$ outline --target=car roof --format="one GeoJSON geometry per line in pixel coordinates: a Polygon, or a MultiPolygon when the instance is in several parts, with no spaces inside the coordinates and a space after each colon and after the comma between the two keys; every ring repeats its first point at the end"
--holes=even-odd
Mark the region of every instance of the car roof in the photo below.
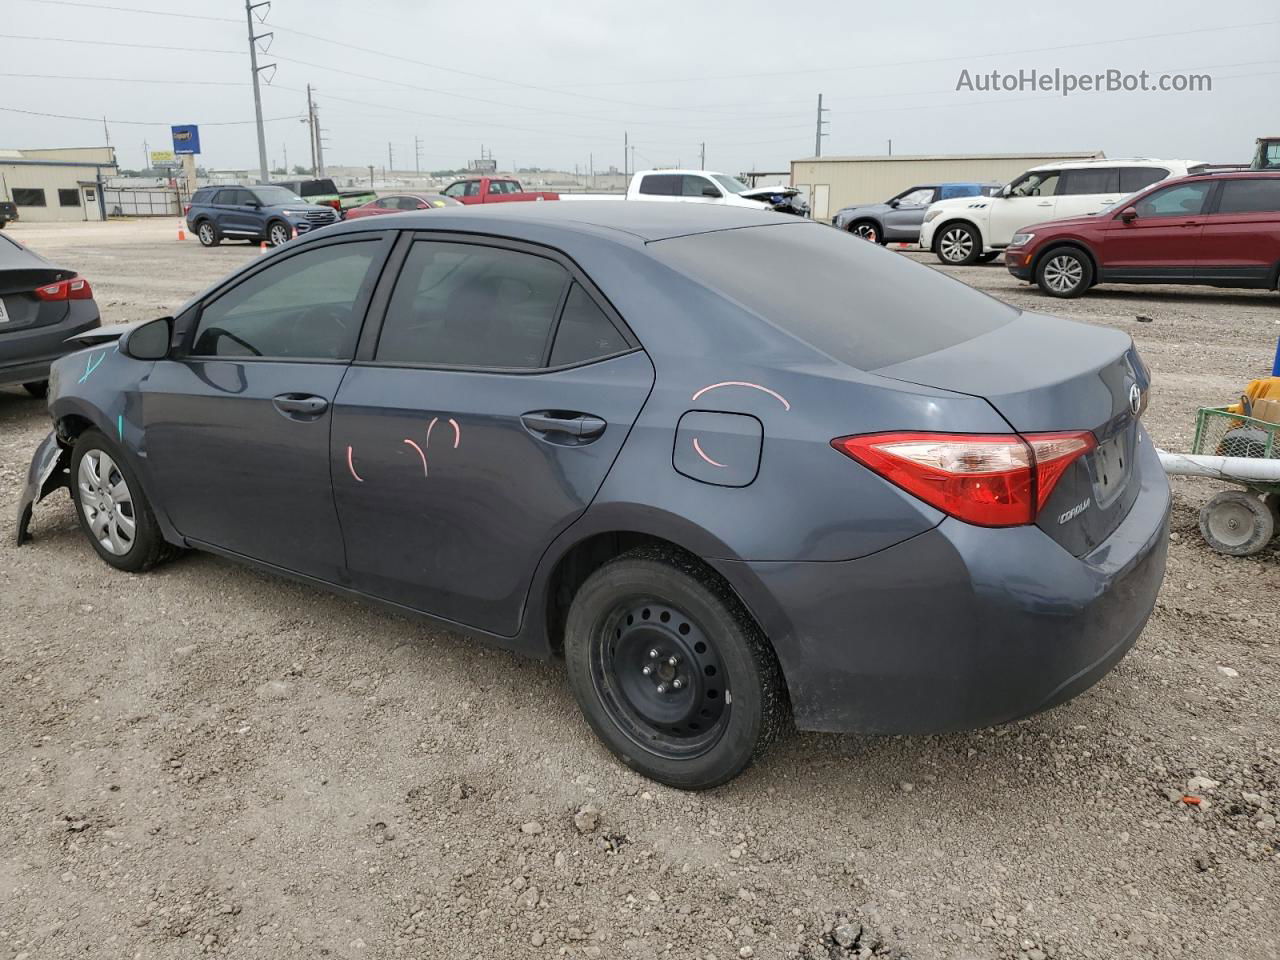
{"type": "Polygon", "coordinates": [[[1029,168],[1027,172],[1041,171],[1042,170],[1111,167],[1134,167],[1143,168],[1158,167],[1162,168],[1175,167],[1190,168],[1204,165],[1199,161],[1189,161],[1168,159],[1128,157],[1130,158],[1102,158],[1078,160],[1066,160],[1055,163],[1044,164],[1029,168]]]}
{"type": "MultiPolygon", "coordinates": [[[[525,228],[558,229],[573,233],[599,233],[604,230],[630,235],[646,242],[715,231],[791,223],[808,224],[814,221],[768,210],[695,203],[659,203],[634,200],[568,202],[551,201],[451,207],[401,213],[387,229],[411,229],[416,226],[442,230],[520,235],[525,228]]],[[[326,228],[324,235],[347,229],[359,229],[367,220],[361,219],[326,228]]]]}

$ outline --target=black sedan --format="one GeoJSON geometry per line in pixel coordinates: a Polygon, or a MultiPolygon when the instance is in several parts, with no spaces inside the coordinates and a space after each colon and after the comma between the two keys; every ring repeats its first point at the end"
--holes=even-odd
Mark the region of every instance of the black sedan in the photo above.
{"type": "Polygon", "coordinates": [[[45,396],[50,366],[53,361],[82,344],[67,344],[68,338],[100,325],[100,316],[89,282],[71,270],[56,266],[9,236],[0,234],[0,386],[21,385],[35,397],[45,396]]]}

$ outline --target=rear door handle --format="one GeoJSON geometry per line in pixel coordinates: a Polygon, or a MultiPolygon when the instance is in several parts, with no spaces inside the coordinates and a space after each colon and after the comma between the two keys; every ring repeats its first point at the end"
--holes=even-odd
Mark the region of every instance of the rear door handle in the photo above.
{"type": "Polygon", "coordinates": [[[320,396],[295,393],[287,393],[273,397],[273,405],[283,415],[291,419],[304,420],[313,420],[322,415],[329,405],[327,400],[320,396]]]}
{"type": "Polygon", "coordinates": [[[1052,206],[1052,203],[1048,201],[1042,201],[1038,203],[1037,202],[1037,206],[1044,207],[1052,206]]]}
{"type": "Polygon", "coordinates": [[[521,416],[522,424],[531,432],[550,442],[572,445],[577,445],[589,442],[599,437],[605,430],[607,425],[606,421],[596,416],[572,412],[554,411],[529,412],[521,416]]]}

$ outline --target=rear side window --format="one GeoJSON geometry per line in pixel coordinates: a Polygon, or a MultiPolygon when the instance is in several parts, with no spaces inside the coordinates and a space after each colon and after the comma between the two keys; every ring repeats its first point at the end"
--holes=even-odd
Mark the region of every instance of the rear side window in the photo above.
{"type": "Polygon", "coordinates": [[[944,184],[940,189],[940,199],[949,199],[953,198],[975,196],[980,193],[980,187],[976,184],[944,184]]]}
{"type": "Polygon", "coordinates": [[[473,244],[418,240],[408,254],[388,307],[374,358],[380,362],[491,368],[525,368],[542,366],[552,328],[569,279],[568,271],[552,260],[522,252],[473,244]]]}
{"type": "Polygon", "coordinates": [[[1120,189],[1120,172],[1118,168],[1089,168],[1070,170],[1063,172],[1057,195],[1094,195],[1119,193],[1120,189]]]}
{"type": "Polygon", "coordinates": [[[640,182],[639,192],[645,195],[668,196],[680,196],[683,188],[683,176],[676,174],[654,174],[644,176],[640,182]]]}
{"type": "Polygon", "coordinates": [[[1233,179],[1223,181],[1222,191],[1217,212],[1221,214],[1230,214],[1280,211],[1280,179],[1233,179]]]}
{"type": "Polygon", "coordinates": [[[1120,192],[1127,194],[1135,192],[1160,181],[1168,177],[1170,171],[1164,168],[1154,167],[1125,167],[1120,169],[1120,192]]]}
{"type": "Polygon", "coordinates": [[[191,200],[192,204],[204,204],[210,202],[215,191],[203,188],[196,191],[191,200]]]}
{"type": "Polygon", "coordinates": [[[1201,181],[1176,185],[1152,192],[1135,204],[1139,217],[1150,218],[1197,215],[1202,212],[1207,198],[1214,185],[1211,180],[1206,179],[1201,181]]]}
{"type": "Polygon", "coordinates": [[[603,311],[578,283],[574,283],[571,287],[556,333],[549,364],[553,367],[578,363],[613,355],[626,350],[628,345],[603,311]]]}
{"type": "Polygon", "coordinates": [[[779,328],[844,363],[869,371],[940,350],[982,335],[1013,321],[1018,311],[932,269],[815,222],[789,223],[713,232],[649,243],[647,248],[660,261],[731,298],[779,328]]]}

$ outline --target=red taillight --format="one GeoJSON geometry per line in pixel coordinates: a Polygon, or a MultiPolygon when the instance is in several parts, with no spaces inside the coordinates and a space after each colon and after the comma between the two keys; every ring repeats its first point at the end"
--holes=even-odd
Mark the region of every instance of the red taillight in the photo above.
{"type": "Polygon", "coordinates": [[[187,203],[183,204],[183,208],[182,208],[184,216],[188,214],[191,208],[191,203],[187,203]]]}
{"type": "Polygon", "coordinates": [[[925,433],[896,433],[843,437],[830,441],[833,447],[943,512],[972,524],[991,527],[1031,524],[1068,466],[1097,445],[1093,435],[1087,431],[1017,435],[968,435],[925,433]]]}
{"type": "Polygon", "coordinates": [[[33,292],[38,299],[45,301],[77,300],[92,299],[93,295],[91,287],[87,280],[79,277],[73,277],[56,283],[36,288],[33,292]]]}

